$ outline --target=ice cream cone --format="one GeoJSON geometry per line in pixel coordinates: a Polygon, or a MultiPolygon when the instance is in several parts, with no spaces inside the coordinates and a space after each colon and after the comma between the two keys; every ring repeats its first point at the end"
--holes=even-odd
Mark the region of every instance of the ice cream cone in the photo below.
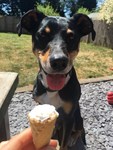
{"type": "Polygon", "coordinates": [[[36,110],[31,111],[28,116],[32,132],[34,145],[35,145],[36,149],[39,149],[47,145],[50,141],[55,125],[56,120],[58,116],[58,114],[55,110],[54,106],[49,105],[45,104],[46,105],[39,105],[34,108],[36,110]]]}

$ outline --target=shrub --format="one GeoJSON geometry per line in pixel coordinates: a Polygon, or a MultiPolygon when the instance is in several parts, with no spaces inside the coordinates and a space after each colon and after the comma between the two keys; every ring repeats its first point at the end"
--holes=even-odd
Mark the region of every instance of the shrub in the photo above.
{"type": "Polygon", "coordinates": [[[107,21],[105,22],[109,24],[113,22],[113,0],[106,0],[103,5],[102,5],[100,9],[101,19],[107,21]]]}
{"type": "Polygon", "coordinates": [[[41,11],[42,12],[46,15],[51,16],[59,16],[59,14],[51,7],[53,6],[48,5],[50,4],[44,5],[42,5],[37,3],[37,10],[41,11]]]}
{"type": "Polygon", "coordinates": [[[77,13],[82,13],[87,15],[91,13],[85,8],[82,7],[78,9],[77,13]]]}

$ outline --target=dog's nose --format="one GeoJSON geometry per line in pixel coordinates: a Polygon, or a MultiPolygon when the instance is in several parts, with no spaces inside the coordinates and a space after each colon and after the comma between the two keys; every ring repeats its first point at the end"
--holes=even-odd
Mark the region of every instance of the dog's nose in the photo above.
{"type": "Polygon", "coordinates": [[[57,57],[56,59],[54,56],[50,58],[50,64],[52,68],[56,71],[60,71],[64,70],[67,66],[68,62],[68,58],[65,56],[57,57]]]}

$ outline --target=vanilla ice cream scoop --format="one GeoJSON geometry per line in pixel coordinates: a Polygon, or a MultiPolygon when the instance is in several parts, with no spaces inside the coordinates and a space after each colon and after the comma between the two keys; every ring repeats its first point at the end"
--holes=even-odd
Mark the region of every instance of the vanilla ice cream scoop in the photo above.
{"type": "Polygon", "coordinates": [[[41,105],[35,106],[33,110],[29,113],[29,117],[32,119],[36,119],[37,121],[41,121],[42,122],[47,119],[57,116],[58,116],[58,112],[56,111],[54,106],[53,105],[45,104],[43,105],[41,105]]]}
{"type": "Polygon", "coordinates": [[[35,106],[33,110],[28,114],[28,118],[30,123],[31,128],[33,137],[33,141],[36,148],[39,149],[43,147],[49,143],[52,136],[52,135],[54,129],[56,120],[59,115],[57,111],[56,111],[54,106],[47,104],[43,104],[45,105],[41,105],[35,106]]]}

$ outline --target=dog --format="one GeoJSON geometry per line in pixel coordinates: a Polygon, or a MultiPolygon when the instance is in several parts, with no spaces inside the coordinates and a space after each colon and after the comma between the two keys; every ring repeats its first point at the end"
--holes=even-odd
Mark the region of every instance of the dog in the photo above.
{"type": "Polygon", "coordinates": [[[58,139],[60,146],[60,150],[69,150],[73,149],[82,150],[86,148],[77,148],[77,141],[82,138],[84,144],[86,144],[85,139],[85,133],[83,125],[83,119],[80,112],[79,101],[81,94],[81,88],[73,65],[73,61],[77,55],[79,51],[80,38],[91,33],[92,37],[92,40],[94,40],[96,34],[93,26],[93,22],[91,20],[87,15],[83,14],[74,14],[71,18],[67,18],[58,16],[47,16],[41,12],[33,10],[30,10],[22,16],[21,20],[17,26],[18,30],[19,37],[22,33],[22,30],[25,29],[32,35],[32,48],[33,52],[37,58],[39,63],[39,68],[40,68],[33,91],[33,96],[36,101],[41,104],[49,104],[54,105],[59,113],[59,116],[56,122],[55,129],[52,138],[58,139]]]}

